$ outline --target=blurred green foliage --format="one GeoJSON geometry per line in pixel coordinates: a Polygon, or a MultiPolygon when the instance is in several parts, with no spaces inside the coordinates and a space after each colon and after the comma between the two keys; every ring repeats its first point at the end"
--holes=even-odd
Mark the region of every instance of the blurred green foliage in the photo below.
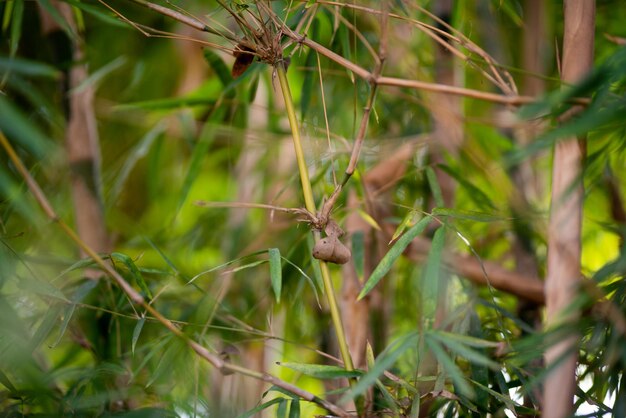
{"type": "MultiPolygon", "coordinates": [[[[71,22],[47,1],[14,0],[0,3],[2,26],[0,53],[0,129],[10,140],[63,220],[73,221],[70,172],[64,150],[68,111],[68,72],[73,66],[86,65],[90,75],[84,87],[96,89],[94,108],[100,141],[104,214],[115,251],[107,257],[117,270],[165,316],[215,354],[237,346],[231,361],[255,369],[263,368],[307,390],[346,401],[375,387],[373,415],[418,416],[419,407],[433,398],[431,416],[502,416],[506,413],[533,414],[532,405],[522,405],[522,394],[532,394],[546,372],[535,364],[546,346],[571,331],[581,334],[578,404],[593,405],[595,416],[626,414],[625,267],[624,224],[615,211],[626,191],[623,175],[626,159],[624,83],[626,71],[626,50],[598,31],[595,71],[579,85],[560,91],[554,58],[546,75],[549,94],[518,112],[520,118],[543,117],[551,126],[527,147],[517,145],[511,132],[497,124],[495,104],[463,98],[464,143],[457,156],[447,155],[439,167],[420,146],[404,177],[388,193],[373,199],[392,208],[386,219],[405,225],[408,237],[427,234],[433,245],[421,265],[400,256],[408,244],[397,240],[373,274],[382,289],[380,312],[372,312],[373,348],[369,370],[353,372],[360,382],[350,390],[325,383],[348,375],[314,350],[334,354],[336,348],[316,266],[311,260],[312,241],[307,228],[291,216],[257,209],[199,207],[196,200],[259,203],[290,207],[302,207],[283,106],[272,69],[257,61],[237,80],[229,75],[233,57],[216,49],[169,36],[204,38],[232,50],[232,41],[188,32],[180,23],[128,1],[107,1],[122,17],[167,36],[145,36],[99,2],[68,0],[73,12],[71,22]],[[571,328],[542,333],[518,313],[519,299],[489,287],[478,287],[442,267],[445,250],[455,250],[513,268],[513,240],[522,237],[544,273],[550,163],[546,151],[557,141],[575,134],[588,134],[583,262],[590,289],[581,292],[579,306],[586,314],[571,328]],[[521,214],[511,205],[519,191],[511,178],[514,167],[531,160],[540,193],[521,214]],[[456,187],[454,206],[445,209],[433,168],[447,172],[456,187]],[[570,107],[570,97],[592,96],[591,105],[572,121],[557,126],[556,118],[570,107]],[[432,326],[440,292],[446,292],[449,313],[439,328],[432,326]],[[49,13],[59,29],[45,34],[42,29],[42,13],[49,13]],[[440,218],[439,228],[426,229],[425,213],[440,218]],[[418,373],[426,360],[436,364],[431,376],[418,373]],[[80,44],[85,58],[75,63],[70,50],[80,44]],[[424,381],[433,383],[431,392],[421,393],[424,381]]],[[[268,388],[239,376],[220,376],[163,327],[132,305],[123,292],[107,280],[87,280],[83,269],[93,266],[41,211],[4,151],[0,151],[0,416],[84,416],[129,417],[249,416],[266,409],[278,417],[312,416],[323,411],[274,387],[268,388]]],[[[342,176],[371,86],[340,65],[292,43],[284,52],[291,57],[288,75],[298,106],[317,202],[333,190],[333,171],[342,176]]],[[[355,192],[366,211],[363,175],[402,145],[433,128],[428,94],[415,90],[383,88],[378,95],[357,173],[347,188],[355,192]]],[[[272,2],[273,10],[293,28],[311,14],[308,37],[369,70],[376,62],[366,44],[377,50],[381,32],[376,17],[353,8],[301,2],[272,2]]],[[[521,77],[519,43],[524,31],[521,1],[457,1],[449,22],[508,67],[514,78],[521,77]]],[[[395,19],[385,76],[434,81],[436,60],[432,40],[408,21],[395,19]]],[[[603,33],[624,40],[626,9],[619,1],[599,1],[597,22],[603,33]]],[[[177,2],[187,13],[238,31],[231,18],[216,1],[177,2]]],[[[491,87],[474,67],[459,65],[458,73],[465,87],[488,91],[491,87]]],[[[433,24],[432,18],[406,2],[390,2],[392,13],[433,24]]],[[[553,33],[562,33],[560,5],[546,8],[553,33]]],[[[352,238],[357,271],[364,281],[363,241],[352,238]]],[[[220,1],[244,15],[255,1],[220,1]]],[[[343,195],[334,216],[342,222],[349,214],[343,195]]],[[[332,267],[336,288],[340,288],[342,270],[332,267]]]]}

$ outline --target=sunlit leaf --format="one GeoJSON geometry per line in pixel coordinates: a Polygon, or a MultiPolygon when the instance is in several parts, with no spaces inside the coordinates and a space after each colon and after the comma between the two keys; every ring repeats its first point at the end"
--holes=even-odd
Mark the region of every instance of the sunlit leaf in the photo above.
{"type": "Polygon", "coordinates": [[[280,362],[278,364],[306,375],[322,379],[329,379],[350,378],[362,376],[363,372],[356,370],[349,371],[342,367],[329,365],[309,364],[286,362],[280,362]]]}

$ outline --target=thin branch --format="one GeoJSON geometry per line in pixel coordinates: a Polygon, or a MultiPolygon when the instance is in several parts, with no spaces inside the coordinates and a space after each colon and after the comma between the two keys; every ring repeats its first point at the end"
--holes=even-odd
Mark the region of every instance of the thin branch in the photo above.
{"type": "Polygon", "coordinates": [[[175,324],[164,316],[145,300],[143,296],[138,292],[108,263],[79,237],[57,214],[40,187],[31,175],[4,134],[0,131],[0,144],[26,183],[31,193],[49,219],[58,224],[68,237],[82,249],[115,282],[135,305],[139,305],[176,336],[184,340],[193,351],[223,373],[233,372],[275,385],[301,398],[319,405],[328,411],[341,417],[351,417],[349,413],[336,405],[318,397],[313,394],[295,386],[272,375],[256,371],[223,361],[220,357],[211,353],[204,347],[190,338],[175,324]]]}

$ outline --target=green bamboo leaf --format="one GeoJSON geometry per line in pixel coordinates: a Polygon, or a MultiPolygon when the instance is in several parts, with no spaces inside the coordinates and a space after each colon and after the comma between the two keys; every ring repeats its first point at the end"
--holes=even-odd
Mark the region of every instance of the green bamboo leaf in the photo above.
{"type": "Polygon", "coordinates": [[[287,412],[288,400],[284,398],[283,397],[281,401],[278,405],[278,407],[276,413],[276,418],[287,418],[287,412]]]}
{"type": "Polygon", "coordinates": [[[488,367],[493,370],[497,370],[501,367],[498,363],[492,360],[480,352],[469,347],[461,343],[458,339],[450,338],[450,334],[442,334],[437,331],[433,330],[429,332],[429,336],[446,346],[447,348],[472,363],[488,367]]]}
{"type": "MultiPolygon", "coordinates": [[[[341,47],[342,55],[348,60],[352,60],[351,55],[352,54],[350,46],[350,33],[347,27],[343,24],[338,27],[337,34],[341,47]]],[[[346,68],[346,71],[351,81],[354,85],[355,79],[354,75],[352,71],[346,68]]]]}
{"type": "Polygon", "coordinates": [[[403,353],[411,347],[414,347],[420,334],[415,332],[406,335],[392,342],[377,358],[374,366],[358,380],[357,384],[351,387],[349,391],[345,393],[339,401],[339,403],[344,403],[362,394],[378,380],[383,373],[391,367],[403,353]]]}
{"type": "Polygon", "coordinates": [[[432,243],[426,264],[423,282],[422,299],[423,313],[424,317],[430,320],[434,320],[437,303],[439,299],[439,290],[440,276],[442,260],[441,261],[445,238],[445,228],[439,227],[436,231],[433,237],[432,243]]]}
{"type": "Polygon", "coordinates": [[[66,331],[68,325],[75,311],[77,304],[81,302],[98,284],[98,282],[94,280],[87,279],[76,291],[72,297],[71,301],[72,303],[65,309],[63,321],[61,325],[60,331],[58,336],[54,343],[51,345],[51,349],[57,346],[61,340],[66,331]]]}
{"type": "Polygon", "coordinates": [[[364,236],[363,231],[357,231],[352,235],[351,240],[352,254],[352,258],[358,278],[362,280],[364,276],[364,261],[365,255],[364,240],[364,236]]]}
{"type": "Polygon", "coordinates": [[[68,36],[72,40],[77,40],[77,35],[70,25],[57,9],[52,4],[49,0],[38,0],[38,3],[49,15],[63,30],[68,36]]]}
{"type": "Polygon", "coordinates": [[[298,399],[292,399],[290,403],[289,418],[300,418],[300,412],[301,414],[300,405],[300,400],[298,399]]]}
{"type": "Polygon", "coordinates": [[[442,216],[450,217],[458,219],[469,220],[480,222],[488,222],[501,221],[508,220],[508,218],[503,216],[495,215],[487,213],[468,210],[463,210],[443,208],[435,208],[432,212],[432,216],[444,217],[442,216]]]}
{"type": "Polygon", "coordinates": [[[465,345],[478,348],[494,348],[499,347],[500,343],[494,341],[490,341],[474,337],[473,336],[457,334],[444,331],[437,331],[437,335],[448,340],[453,340],[465,345]]]}
{"type": "MultiPolygon", "coordinates": [[[[250,257],[251,257],[268,252],[265,250],[261,250],[237,258],[226,262],[210,269],[202,272],[196,275],[189,280],[186,284],[191,284],[198,278],[209,273],[216,271],[250,257]]],[[[261,263],[267,262],[266,260],[262,260],[261,263]]]]}
{"type": "Polygon", "coordinates": [[[166,124],[163,122],[159,122],[143,136],[135,146],[130,150],[118,175],[111,189],[108,200],[113,201],[117,201],[123,187],[137,163],[147,155],[155,142],[164,132],[166,128],[166,124]]]}
{"type": "Polygon", "coordinates": [[[321,379],[328,379],[351,378],[362,376],[363,372],[356,370],[349,371],[342,367],[329,365],[310,364],[287,362],[277,362],[278,365],[283,366],[309,376],[321,379]]]}
{"type": "Polygon", "coordinates": [[[68,273],[79,269],[90,267],[92,267],[96,265],[95,261],[93,261],[93,259],[89,257],[90,258],[85,258],[78,261],[74,263],[56,276],[53,281],[56,281],[64,276],[68,273]]]}
{"type": "Polygon", "coordinates": [[[7,375],[1,370],[0,371],[0,383],[6,387],[9,391],[11,393],[16,393],[18,392],[16,388],[12,383],[7,375]]]}
{"type": "Polygon", "coordinates": [[[60,314],[62,310],[62,305],[57,303],[53,303],[48,309],[41,322],[30,341],[30,346],[32,353],[36,350],[50,334],[53,329],[57,323],[60,314]]]}
{"type": "Polygon", "coordinates": [[[417,214],[414,210],[410,210],[404,217],[394,232],[392,236],[391,241],[397,240],[405,231],[410,225],[414,223],[417,214]]]}
{"type": "Polygon", "coordinates": [[[269,258],[270,275],[271,283],[272,287],[275,294],[277,303],[279,303],[281,294],[282,284],[282,274],[281,257],[280,252],[278,248],[271,248],[268,250],[269,258]]]}
{"type": "Polygon", "coordinates": [[[474,393],[471,387],[465,378],[461,370],[448,355],[435,339],[431,338],[429,334],[426,334],[424,339],[426,344],[433,353],[446,372],[450,377],[461,395],[465,396],[471,399],[474,393]]]}
{"type": "Polygon", "coordinates": [[[3,33],[4,34],[5,34],[11,22],[11,20],[13,12],[14,1],[13,0],[9,0],[5,2],[5,4],[3,12],[4,12],[2,19],[2,25],[1,29],[3,33]]]}
{"type": "Polygon", "coordinates": [[[42,131],[54,131],[65,125],[65,117],[62,113],[63,109],[53,103],[47,92],[45,94],[39,87],[39,83],[35,83],[25,79],[20,75],[12,72],[9,82],[14,98],[21,95],[28,103],[29,109],[33,109],[39,117],[41,117],[47,124],[46,128],[42,126],[42,131]]]}
{"type": "Polygon", "coordinates": [[[260,78],[258,72],[251,77],[247,94],[247,102],[248,104],[252,103],[255,99],[258,89],[260,78]]]}
{"type": "MultiPolygon", "coordinates": [[[[312,96],[314,81],[317,74],[315,70],[317,68],[316,64],[317,60],[316,59],[317,53],[313,49],[309,49],[305,62],[304,80],[302,85],[300,102],[301,110],[301,117],[304,121],[309,108],[312,96]]],[[[319,21],[315,19],[312,24],[312,39],[317,39],[319,30],[319,21]]]]}
{"type": "Polygon", "coordinates": [[[131,381],[139,374],[153,357],[158,354],[162,354],[165,349],[166,345],[170,343],[175,337],[171,334],[167,334],[162,338],[153,340],[147,348],[149,348],[147,352],[143,352],[141,357],[141,362],[138,366],[132,373],[131,381]]]}
{"type": "MultiPolygon", "coordinates": [[[[479,388],[495,398],[505,404],[508,409],[513,412],[516,412],[517,408],[522,406],[514,401],[508,396],[504,395],[501,393],[493,390],[487,386],[476,381],[470,381],[479,388]]],[[[508,393],[508,386],[507,391],[503,393],[508,393]]]]}
{"type": "Polygon", "coordinates": [[[239,415],[237,418],[249,418],[269,407],[276,404],[284,401],[284,398],[275,398],[239,415]]]}
{"type": "Polygon", "coordinates": [[[33,122],[24,116],[4,95],[0,95],[0,131],[4,132],[9,139],[18,143],[39,159],[46,155],[50,155],[52,148],[52,142],[43,134],[39,130],[33,122]]]}
{"type": "Polygon", "coordinates": [[[18,286],[20,289],[27,290],[36,294],[54,298],[65,302],[69,302],[68,298],[65,295],[61,290],[49,282],[29,275],[26,275],[19,280],[18,286]]]}
{"type": "MultiPolygon", "coordinates": [[[[323,281],[320,264],[318,260],[312,257],[308,257],[311,263],[311,267],[313,271],[313,277],[318,290],[324,295],[324,288],[323,281]]],[[[309,253],[312,254],[314,246],[314,241],[313,234],[308,233],[307,236],[307,244],[309,253]]]]}
{"type": "Polygon", "coordinates": [[[65,0],[63,1],[83,11],[104,23],[108,25],[118,27],[116,28],[132,29],[132,27],[119,19],[115,16],[112,12],[108,13],[102,9],[86,3],[82,1],[74,0],[65,0]]]}
{"type": "Polygon", "coordinates": [[[7,73],[9,72],[18,74],[29,77],[37,77],[55,79],[59,79],[63,74],[54,67],[44,63],[20,58],[14,58],[0,57],[0,73],[7,73]]]}
{"type": "Polygon", "coordinates": [[[358,297],[359,300],[366,296],[384,276],[390,270],[394,263],[400,256],[415,237],[417,237],[426,227],[431,221],[431,217],[425,217],[412,227],[394,243],[392,247],[383,258],[373,272],[365,284],[358,297]]]}
{"type": "Polygon", "coordinates": [[[467,180],[466,177],[461,174],[457,171],[450,167],[445,165],[438,165],[438,168],[445,172],[456,180],[463,188],[467,190],[468,196],[479,206],[483,209],[496,209],[495,205],[487,195],[480,189],[467,180]]]}
{"type": "Polygon", "coordinates": [[[213,111],[208,121],[204,125],[199,138],[193,150],[190,163],[181,190],[176,212],[177,214],[184,204],[193,184],[199,175],[204,160],[208,153],[209,148],[213,142],[216,130],[214,124],[223,119],[226,109],[223,105],[213,111]]]}
{"type": "Polygon", "coordinates": [[[232,273],[238,272],[244,270],[249,269],[268,262],[268,260],[259,260],[240,266],[239,266],[231,270],[232,273]]]}
{"type": "Polygon", "coordinates": [[[120,68],[126,63],[127,59],[123,56],[120,56],[112,61],[104,65],[89,75],[86,79],[73,89],[72,89],[71,93],[78,93],[85,90],[87,88],[92,87],[96,89],[102,81],[104,79],[109,75],[116,70],[120,68]]]}
{"type": "MultiPolygon", "coordinates": [[[[385,406],[390,409],[393,414],[392,416],[400,416],[398,406],[396,401],[394,397],[380,380],[377,380],[375,384],[383,398],[385,402],[385,406]]],[[[419,399],[419,396],[414,397],[419,399]]]]}
{"type": "Polygon", "coordinates": [[[13,8],[11,18],[11,31],[9,43],[9,56],[14,57],[17,51],[22,31],[22,25],[24,6],[24,0],[14,0],[13,4],[13,8]]]}
{"type": "Polygon", "coordinates": [[[76,306],[75,304],[70,304],[72,305],[67,306],[65,310],[64,309],[63,320],[60,329],[59,334],[54,342],[50,346],[50,348],[55,348],[59,343],[64,335],[75,310],[76,306]]]}
{"type": "Polygon", "coordinates": [[[169,110],[199,106],[208,106],[211,110],[215,105],[217,100],[203,97],[184,96],[181,97],[158,99],[143,101],[121,104],[114,107],[114,110],[123,112],[124,111],[137,109],[152,110],[169,110]]]}
{"type": "Polygon", "coordinates": [[[209,48],[205,48],[203,51],[204,58],[215,73],[224,87],[228,86],[233,80],[231,72],[221,56],[209,48]]]}
{"type": "Polygon", "coordinates": [[[442,193],[436,174],[432,168],[429,165],[426,169],[426,175],[430,189],[431,191],[436,205],[444,208],[445,204],[442,193]]]}
{"type": "Polygon", "coordinates": [[[313,291],[318,305],[320,305],[319,299],[318,290],[315,283],[313,279],[302,270],[299,266],[295,264],[285,257],[281,256],[281,259],[296,269],[307,281],[311,287],[313,291]]]}
{"type": "Polygon", "coordinates": [[[150,379],[146,384],[146,389],[154,383],[163,377],[168,377],[172,376],[173,370],[178,365],[187,348],[186,343],[180,339],[177,338],[172,340],[168,347],[166,348],[164,354],[162,350],[159,352],[163,354],[155,370],[150,379]]]}
{"type": "Polygon", "coordinates": [[[32,206],[27,198],[27,193],[23,184],[18,184],[6,171],[6,167],[0,167],[0,194],[10,207],[26,219],[34,223],[38,216],[37,211],[32,206]]]}
{"type": "Polygon", "coordinates": [[[153,298],[152,294],[143,277],[140,271],[137,267],[133,260],[128,256],[121,253],[115,252],[111,254],[112,258],[119,261],[125,265],[129,271],[132,277],[135,282],[146,296],[151,300],[153,298]]]}
{"type": "Polygon", "coordinates": [[[131,352],[134,356],[136,344],[146,321],[146,317],[142,316],[138,321],[134,328],[131,343],[131,352]]]}

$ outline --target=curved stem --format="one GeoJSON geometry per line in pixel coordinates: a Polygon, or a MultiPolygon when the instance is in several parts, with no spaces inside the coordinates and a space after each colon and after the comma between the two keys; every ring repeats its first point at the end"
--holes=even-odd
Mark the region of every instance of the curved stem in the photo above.
{"type": "MultiPolygon", "coordinates": [[[[280,62],[275,68],[278,76],[292,133],[294,146],[298,165],[306,209],[312,213],[316,213],[316,209],[306,163],[304,156],[298,124],[284,65],[280,62]]],[[[323,261],[319,261],[326,295],[341,355],[346,369],[351,370],[355,369],[350,355],[336,298],[327,263],[323,261]]],[[[316,240],[320,240],[320,233],[314,230],[314,235],[316,240]]]]}

